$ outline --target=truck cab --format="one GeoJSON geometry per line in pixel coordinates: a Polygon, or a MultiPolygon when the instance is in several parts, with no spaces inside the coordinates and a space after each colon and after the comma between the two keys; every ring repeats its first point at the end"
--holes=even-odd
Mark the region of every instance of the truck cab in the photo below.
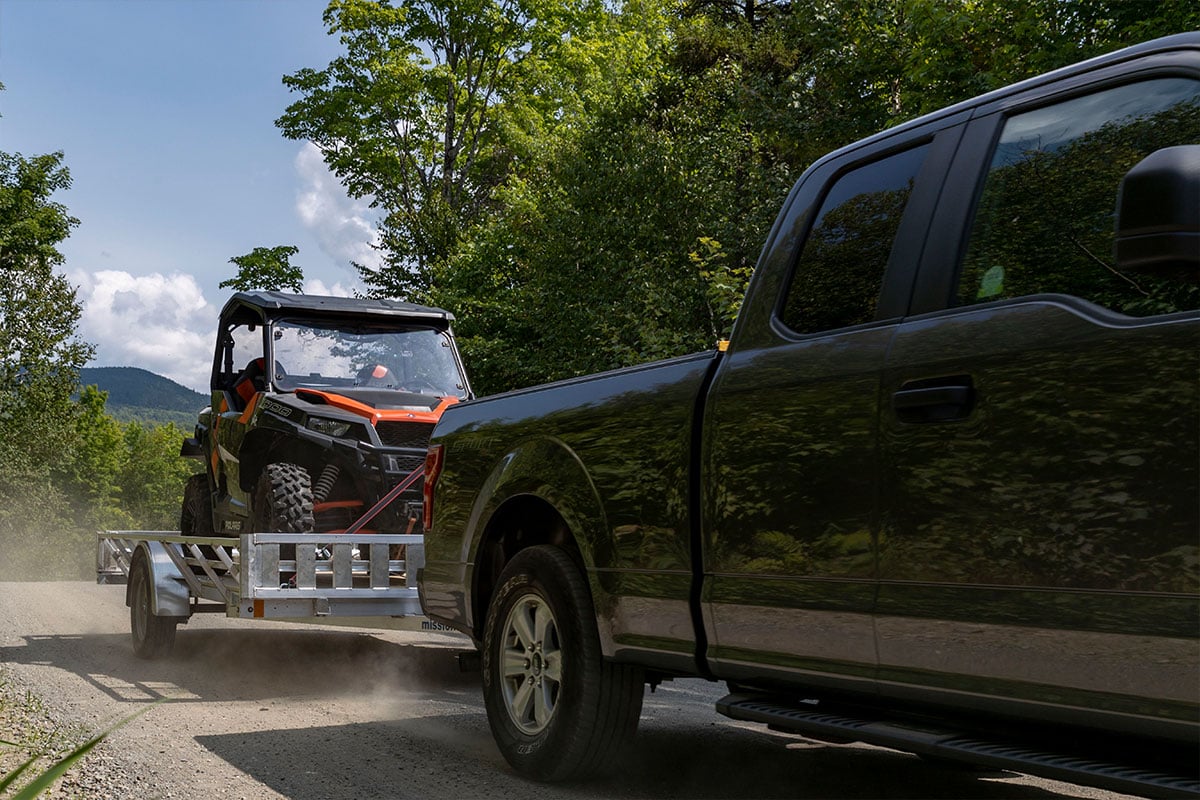
{"type": "Polygon", "coordinates": [[[481,649],[489,722],[505,757],[521,773],[551,781],[600,771],[634,735],[643,683],[693,675],[730,684],[720,713],[825,740],[875,742],[921,754],[1161,795],[1199,794],[1200,608],[1200,33],[1149,42],[1000,89],[855,142],[816,161],[797,181],[768,236],[727,348],[463,403],[447,411],[431,439],[425,565],[418,582],[426,614],[474,637],[481,649]]]}

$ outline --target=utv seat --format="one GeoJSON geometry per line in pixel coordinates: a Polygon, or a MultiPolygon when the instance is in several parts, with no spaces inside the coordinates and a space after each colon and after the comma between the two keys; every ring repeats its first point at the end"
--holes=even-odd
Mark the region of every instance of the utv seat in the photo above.
{"type": "Polygon", "coordinates": [[[265,361],[262,357],[251,360],[240,374],[233,384],[231,394],[232,404],[238,412],[244,410],[257,393],[265,390],[266,386],[265,375],[265,361]]]}

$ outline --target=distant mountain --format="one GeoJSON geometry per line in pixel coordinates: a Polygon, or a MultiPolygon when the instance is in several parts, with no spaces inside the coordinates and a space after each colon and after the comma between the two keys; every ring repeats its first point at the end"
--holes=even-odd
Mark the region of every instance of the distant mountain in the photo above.
{"type": "Polygon", "coordinates": [[[122,422],[135,421],[156,424],[174,423],[186,431],[194,426],[199,411],[209,403],[209,397],[194,391],[160,375],[135,367],[95,367],[80,369],[80,386],[94,385],[108,393],[106,412],[122,422]]]}

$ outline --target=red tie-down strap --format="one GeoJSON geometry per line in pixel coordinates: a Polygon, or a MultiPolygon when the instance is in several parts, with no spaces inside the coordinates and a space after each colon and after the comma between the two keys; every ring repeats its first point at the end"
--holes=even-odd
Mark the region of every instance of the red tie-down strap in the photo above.
{"type": "Polygon", "coordinates": [[[343,533],[352,534],[357,532],[374,518],[401,494],[424,475],[424,467],[420,466],[401,481],[357,520],[350,525],[343,533]]]}

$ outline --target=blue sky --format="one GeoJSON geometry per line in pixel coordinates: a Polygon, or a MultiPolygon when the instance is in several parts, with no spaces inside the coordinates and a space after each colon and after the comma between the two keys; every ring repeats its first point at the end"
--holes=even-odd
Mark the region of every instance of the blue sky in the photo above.
{"type": "Polygon", "coordinates": [[[257,246],[297,245],[309,293],[348,294],[361,285],[349,261],[372,262],[373,212],[360,202],[350,202],[310,144],[283,139],[273,122],[295,98],[281,83],[282,76],[304,67],[322,68],[340,52],[337,40],[326,33],[321,19],[326,0],[0,0],[0,150],[31,155],[62,150],[74,181],[71,189],[56,196],[82,222],[62,248],[67,260],[63,271],[77,287],[85,308],[80,334],[99,348],[93,365],[136,365],[205,391],[217,312],[230,293],[217,285],[236,271],[228,260],[257,246]]]}

